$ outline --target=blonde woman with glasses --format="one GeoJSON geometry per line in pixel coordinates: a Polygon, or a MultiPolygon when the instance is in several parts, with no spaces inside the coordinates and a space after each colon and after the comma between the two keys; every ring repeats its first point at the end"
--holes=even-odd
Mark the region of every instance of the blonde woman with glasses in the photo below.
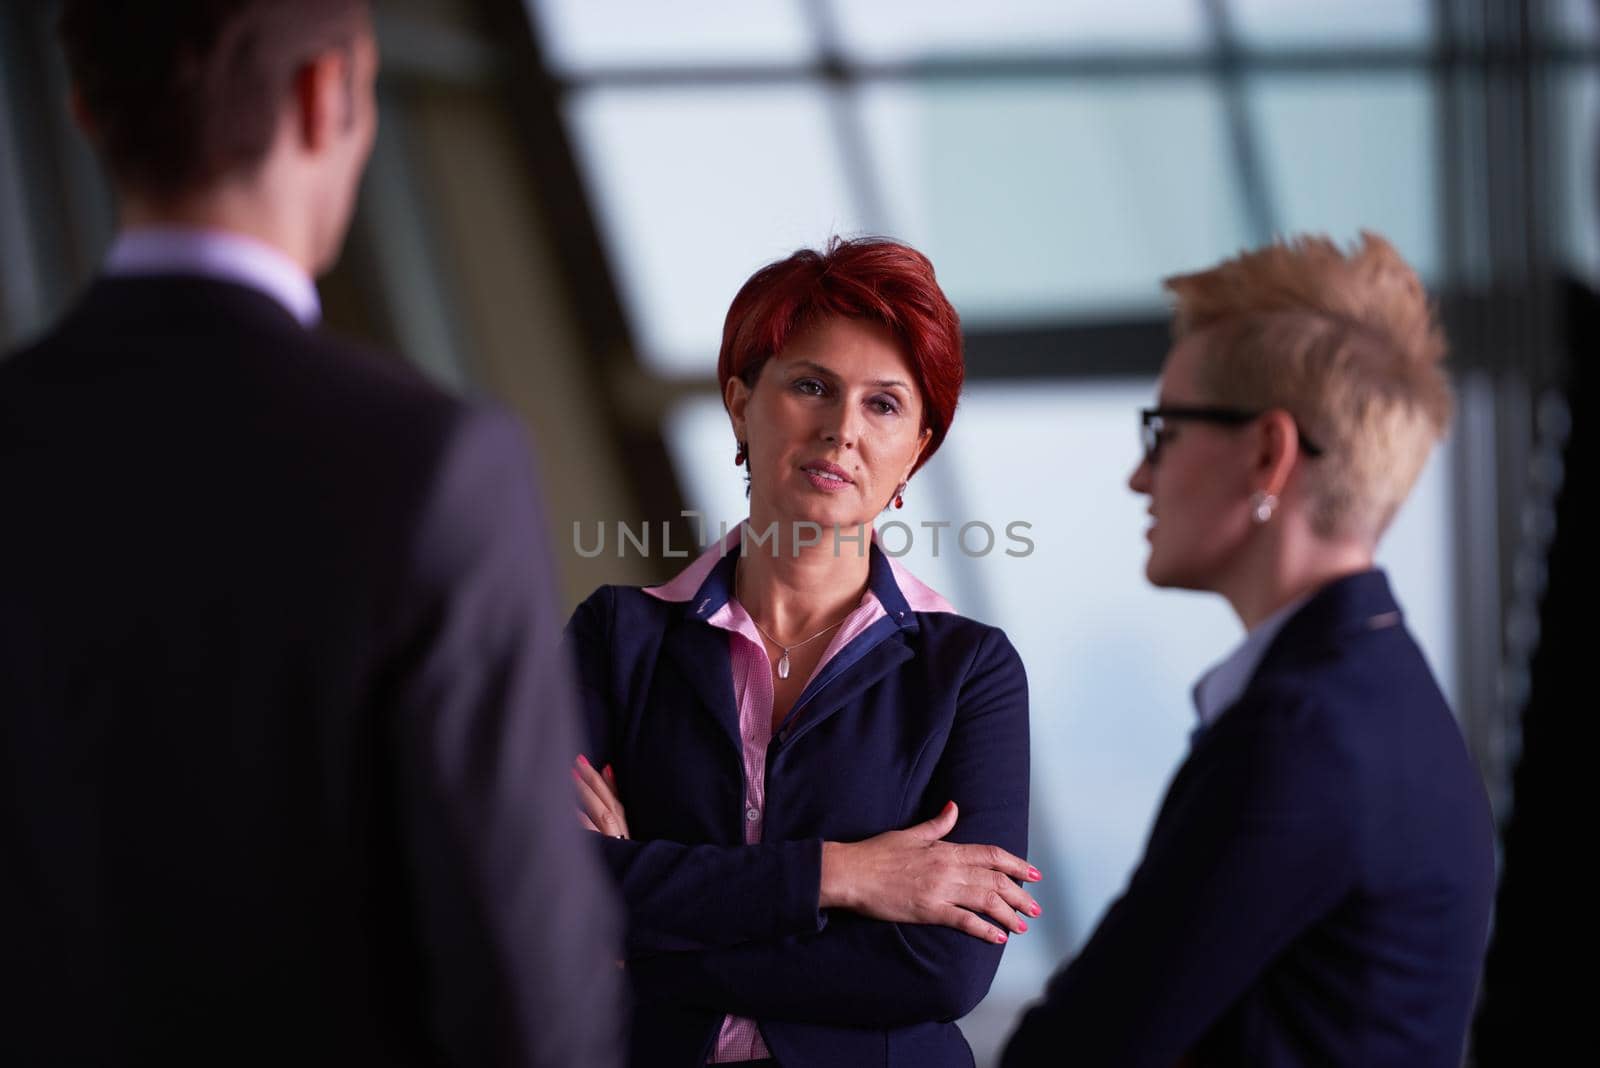
{"type": "Polygon", "coordinates": [[[1149,499],[1147,578],[1156,586],[1213,592],[1226,599],[1247,631],[1237,650],[1199,680],[1193,690],[1199,725],[1192,748],[1169,788],[1140,864],[1079,955],[1053,979],[1043,1000],[1024,1017],[1003,1058],[1006,1068],[1061,1063],[1135,1068],[1174,1065],[1455,1067],[1459,1064],[1484,953],[1494,881],[1493,832],[1485,792],[1453,717],[1373,553],[1447,425],[1451,407],[1443,338],[1417,277],[1385,240],[1368,233],[1349,253],[1317,236],[1280,242],[1165,284],[1176,295],[1175,341],[1164,367],[1157,406],[1141,413],[1144,455],[1128,484],[1149,499]]]}

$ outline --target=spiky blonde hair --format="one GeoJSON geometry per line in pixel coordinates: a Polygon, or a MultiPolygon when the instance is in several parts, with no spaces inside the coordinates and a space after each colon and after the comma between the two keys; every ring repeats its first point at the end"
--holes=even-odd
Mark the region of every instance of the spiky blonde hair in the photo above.
{"type": "Polygon", "coordinates": [[[1375,544],[1411,490],[1431,450],[1447,428],[1453,410],[1450,385],[1442,364],[1448,345],[1418,277],[1385,238],[1364,231],[1348,255],[1325,236],[1301,235],[1241,254],[1208,270],[1166,278],[1164,284],[1176,297],[1173,326],[1175,340],[1195,335],[1200,344],[1199,383],[1211,402],[1256,410],[1284,408],[1325,452],[1306,466],[1311,492],[1313,529],[1322,536],[1358,537],[1375,544]]]}

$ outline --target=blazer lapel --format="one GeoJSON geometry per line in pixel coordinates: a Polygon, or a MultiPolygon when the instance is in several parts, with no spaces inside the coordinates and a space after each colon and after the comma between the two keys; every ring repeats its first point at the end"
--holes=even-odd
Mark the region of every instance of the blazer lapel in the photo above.
{"type": "Polygon", "coordinates": [[[1333,581],[1319,591],[1286,622],[1265,653],[1246,690],[1246,695],[1260,682],[1277,674],[1296,671],[1304,660],[1321,655],[1329,646],[1343,642],[1356,633],[1401,625],[1403,617],[1382,569],[1372,569],[1333,581]]]}
{"type": "Polygon", "coordinates": [[[782,745],[802,735],[846,706],[878,681],[914,655],[903,635],[920,630],[917,619],[896,582],[888,559],[874,542],[871,547],[868,582],[870,589],[884,609],[885,617],[872,625],[826,666],[822,674],[805,689],[774,735],[776,744],[782,745]]]}
{"type": "Polygon", "coordinates": [[[857,644],[871,640],[871,644],[849,662],[836,666],[832,664],[807,690],[786,717],[775,736],[776,743],[783,746],[797,739],[856,700],[859,696],[914,655],[899,633],[900,628],[891,621],[882,620],[857,640],[857,644]],[[883,632],[875,634],[880,626],[883,632]]]}
{"type": "Polygon", "coordinates": [[[1266,650],[1243,692],[1211,725],[1198,729],[1192,739],[1190,757],[1200,754],[1219,733],[1218,727],[1238,708],[1251,700],[1275,676],[1298,673],[1305,663],[1323,655],[1328,648],[1359,632],[1385,629],[1403,624],[1403,616],[1382,569],[1373,569],[1333,581],[1316,593],[1285,623],[1266,650]]]}
{"type": "Polygon", "coordinates": [[[694,696],[718,724],[736,749],[742,746],[738,711],[733,690],[728,632],[686,615],[673,622],[663,640],[662,659],[680,677],[686,680],[694,696]]]}

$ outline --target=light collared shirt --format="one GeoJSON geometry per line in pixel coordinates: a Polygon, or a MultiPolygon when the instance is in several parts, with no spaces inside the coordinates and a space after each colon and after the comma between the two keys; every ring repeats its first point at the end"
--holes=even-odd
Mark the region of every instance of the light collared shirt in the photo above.
{"type": "Polygon", "coordinates": [[[173,226],[133,228],[121,232],[109,250],[103,266],[104,273],[111,276],[187,274],[237,283],[260,291],[285,307],[304,327],[311,328],[321,321],[321,305],[314,282],[302,267],[281,250],[259,240],[228,231],[173,226]]]}
{"type": "Polygon", "coordinates": [[[1192,695],[1199,722],[1195,737],[1211,726],[1225,711],[1241,697],[1274,639],[1291,617],[1311,598],[1307,595],[1290,602],[1249,631],[1240,645],[1225,659],[1204,673],[1193,686],[1192,695]]]}
{"type": "MultiPolygon", "coordinates": [[[[728,631],[733,692],[738,710],[745,784],[743,823],[746,844],[761,843],[764,822],[766,751],[771,740],[775,693],[772,665],[760,632],[742,603],[732,597],[705,620],[709,625],[728,631]]],[[[744,523],[704,551],[690,566],[665,585],[646,589],[645,593],[666,601],[686,601],[692,598],[720,559],[741,542],[744,523]]],[[[754,1019],[729,1015],[724,1018],[710,1060],[711,1064],[765,1059],[771,1056],[754,1019]]],[[[888,613],[879,599],[869,588],[851,614],[841,623],[807,681],[808,688],[831,660],[888,613]]],[[[911,609],[918,612],[954,612],[953,605],[902,568],[896,559],[889,557],[890,568],[911,609]]]]}

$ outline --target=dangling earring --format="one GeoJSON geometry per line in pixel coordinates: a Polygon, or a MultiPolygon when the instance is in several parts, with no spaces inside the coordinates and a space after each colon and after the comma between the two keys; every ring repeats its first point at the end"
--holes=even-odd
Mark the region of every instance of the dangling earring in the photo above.
{"type": "Polygon", "coordinates": [[[903,498],[903,494],[908,484],[902,482],[897,489],[893,501],[894,508],[899,509],[903,509],[904,503],[903,498]]]}
{"type": "Polygon", "coordinates": [[[742,442],[737,442],[736,454],[734,460],[735,466],[741,466],[745,463],[746,457],[746,445],[742,442]]]}
{"type": "Polygon", "coordinates": [[[1252,521],[1259,525],[1267,523],[1273,515],[1278,503],[1278,496],[1266,491],[1255,491],[1250,500],[1252,511],[1252,521]]]}

